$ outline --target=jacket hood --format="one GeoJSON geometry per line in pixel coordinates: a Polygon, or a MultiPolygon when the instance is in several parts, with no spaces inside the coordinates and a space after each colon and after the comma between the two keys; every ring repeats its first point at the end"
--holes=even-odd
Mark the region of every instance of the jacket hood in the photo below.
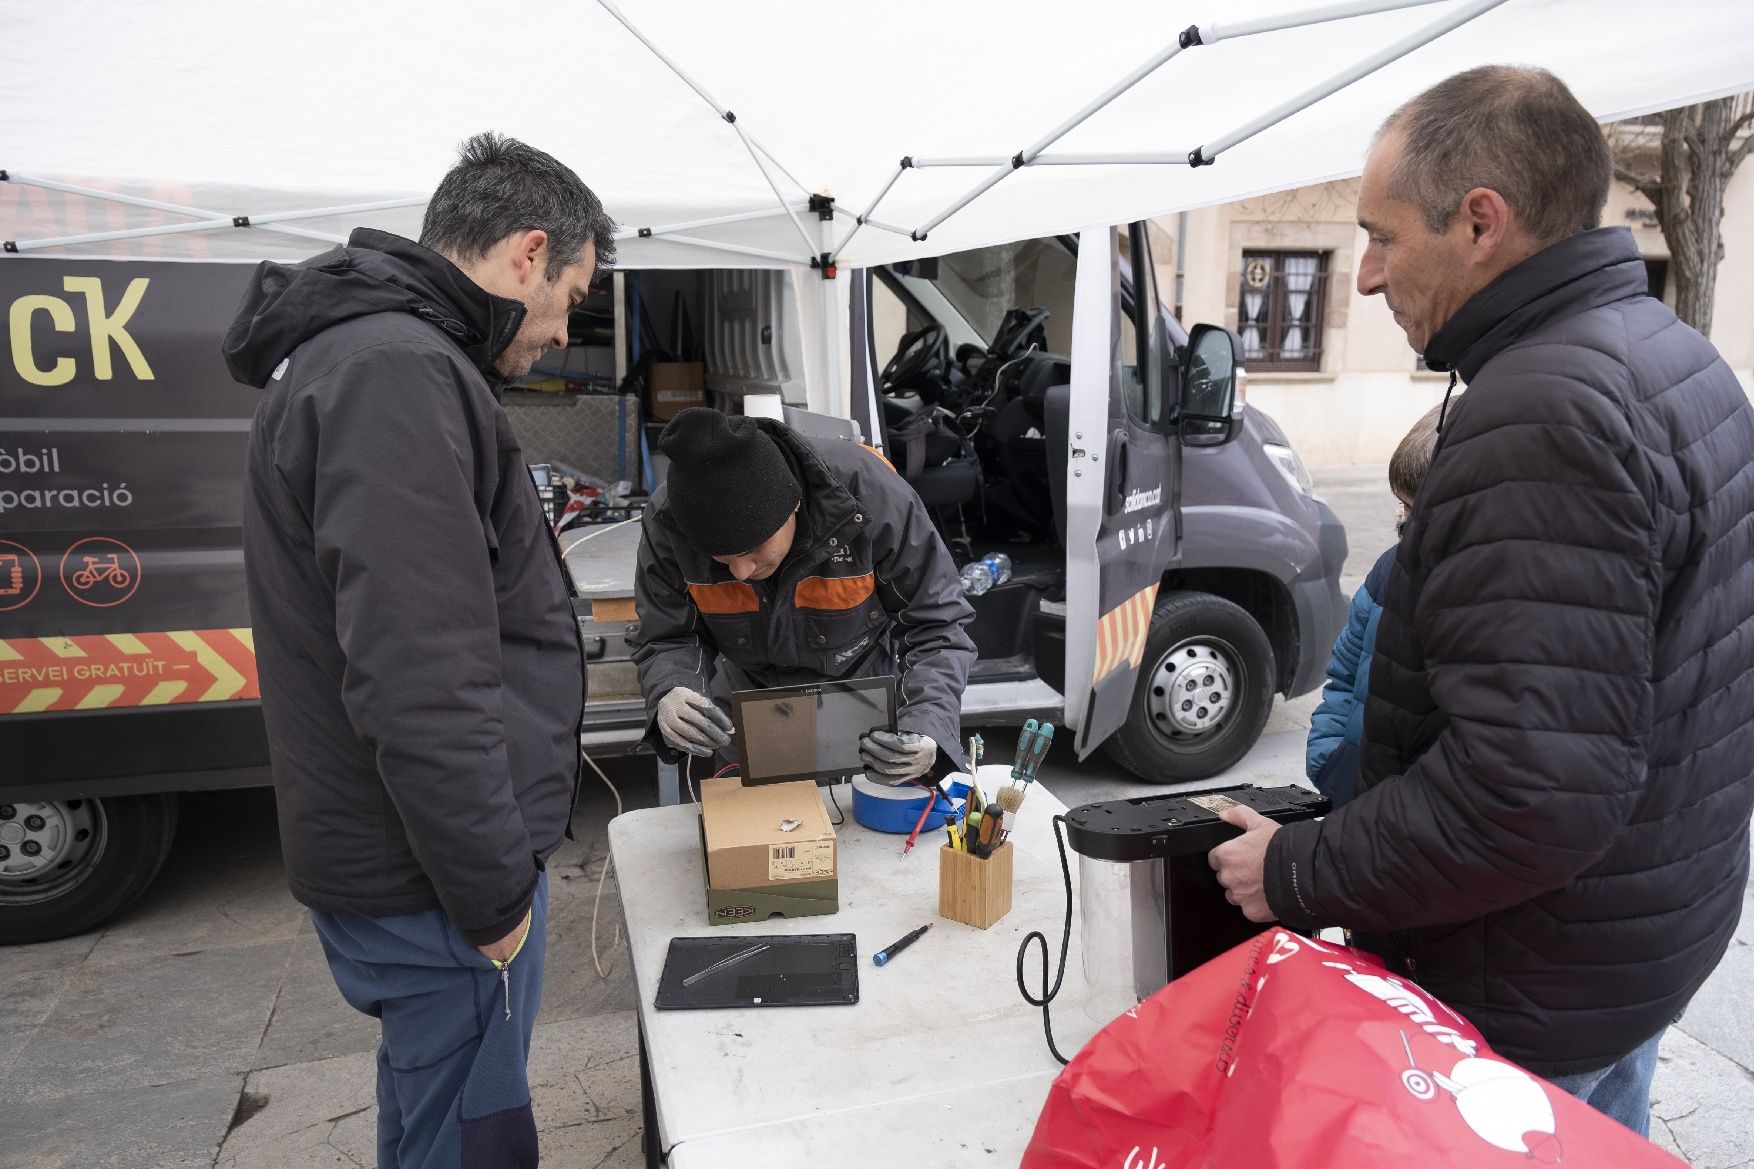
{"type": "Polygon", "coordinates": [[[259,388],[265,387],[274,369],[302,343],[325,330],[354,318],[384,312],[404,312],[417,316],[441,329],[493,385],[501,381],[492,364],[516,336],[526,311],[520,302],[488,293],[444,257],[416,243],[389,233],[364,228],[354,230],[346,244],[294,265],[265,262],[260,264],[221,346],[229,371],[237,381],[259,388]]]}
{"type": "Polygon", "coordinates": [[[1554,319],[1573,316],[1588,309],[1648,293],[1648,276],[1630,229],[1617,226],[1583,231],[1544,249],[1501,274],[1472,297],[1431,337],[1424,356],[1427,367],[1440,373],[1455,370],[1468,383],[1492,356],[1554,319]]]}

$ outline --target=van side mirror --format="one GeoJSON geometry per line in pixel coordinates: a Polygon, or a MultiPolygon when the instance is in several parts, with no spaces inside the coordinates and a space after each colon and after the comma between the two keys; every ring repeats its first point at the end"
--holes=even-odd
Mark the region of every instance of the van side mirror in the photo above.
{"type": "Polygon", "coordinates": [[[1177,418],[1180,442],[1189,447],[1213,447],[1229,443],[1241,432],[1242,413],[1238,399],[1240,386],[1246,385],[1246,373],[1243,367],[1243,344],[1240,335],[1219,326],[1200,324],[1194,326],[1182,354],[1182,395],[1177,418]]]}

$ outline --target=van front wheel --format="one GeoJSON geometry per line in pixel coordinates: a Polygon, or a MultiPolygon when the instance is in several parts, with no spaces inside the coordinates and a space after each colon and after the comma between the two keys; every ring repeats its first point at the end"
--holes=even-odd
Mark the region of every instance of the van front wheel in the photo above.
{"type": "Polygon", "coordinates": [[[1154,782],[1177,782],[1209,778],[1230,768],[1252,748],[1263,728],[1272,705],[1275,658],[1269,641],[1257,622],[1241,607],[1208,593],[1187,592],[1165,595],[1156,604],[1142,656],[1143,664],[1127,721],[1103,746],[1111,758],[1136,776],[1154,782]]]}
{"type": "Polygon", "coordinates": [[[154,879],[168,856],[176,826],[176,797],[172,793],[135,796],[31,802],[0,799],[0,946],[38,942],[80,933],[102,924],[133,902],[154,879]]]}

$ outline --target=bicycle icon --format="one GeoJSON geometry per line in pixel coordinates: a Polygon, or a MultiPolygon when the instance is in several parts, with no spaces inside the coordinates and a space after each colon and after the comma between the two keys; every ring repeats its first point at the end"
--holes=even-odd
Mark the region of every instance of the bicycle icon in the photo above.
{"type": "Polygon", "coordinates": [[[142,574],[140,558],[126,543],[107,537],[87,537],[76,542],[65,551],[60,564],[60,579],[68,594],[81,604],[100,608],[116,606],[128,600],[138,588],[142,574]]]}
{"type": "Polygon", "coordinates": [[[106,559],[94,556],[83,556],[85,567],[75,572],[72,578],[75,589],[88,590],[105,581],[117,589],[127,589],[132,581],[132,575],[119,563],[119,554],[111,553],[106,559]]]}

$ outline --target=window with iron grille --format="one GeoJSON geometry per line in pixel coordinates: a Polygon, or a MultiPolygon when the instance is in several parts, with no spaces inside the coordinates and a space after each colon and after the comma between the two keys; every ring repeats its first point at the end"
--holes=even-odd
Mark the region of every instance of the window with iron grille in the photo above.
{"type": "Polygon", "coordinates": [[[1319,371],[1328,268],[1326,252],[1252,251],[1243,252],[1238,308],[1239,331],[1244,342],[1245,360],[1251,371],[1319,371]]]}

